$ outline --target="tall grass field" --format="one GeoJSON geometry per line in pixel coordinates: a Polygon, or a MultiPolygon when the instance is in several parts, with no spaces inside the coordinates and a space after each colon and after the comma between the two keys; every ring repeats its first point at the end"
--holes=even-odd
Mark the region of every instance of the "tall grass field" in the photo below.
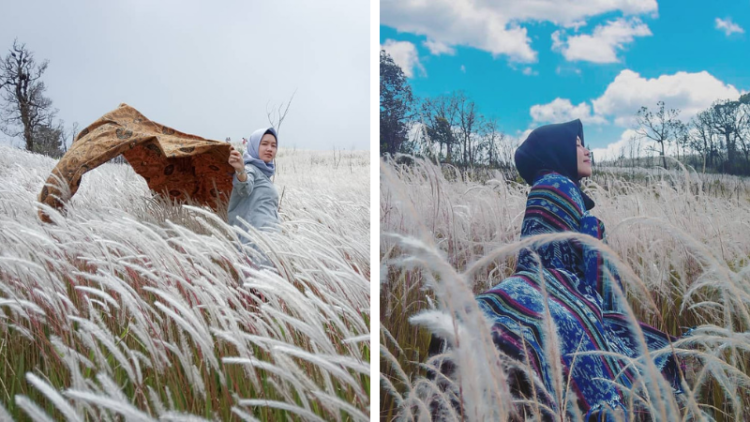
{"type": "MultiPolygon", "coordinates": [[[[529,186],[496,173],[482,175],[418,160],[412,166],[400,165],[390,161],[381,161],[381,275],[380,279],[381,357],[380,411],[382,420],[418,421],[439,420],[487,421],[528,420],[583,421],[566,379],[560,377],[557,390],[548,392],[561,405],[556,410],[539,405],[539,390],[526,397],[510,392],[509,367],[533,377],[534,371],[522,362],[509,362],[493,346],[488,323],[481,314],[473,296],[491,288],[514,272],[516,255],[521,248],[567,236],[558,234],[519,239],[529,186]]],[[[750,421],[750,181],[734,177],[698,174],[690,168],[671,171],[656,169],[598,169],[582,186],[597,204],[591,212],[606,223],[607,243],[589,239],[616,268],[624,281],[620,301],[625,303],[630,320],[643,321],[679,338],[666,349],[650,352],[649,357],[632,361],[642,376],[624,394],[630,420],[679,421],[750,421]],[[653,356],[672,353],[679,359],[684,393],[674,395],[653,363],[653,356]]],[[[550,347],[547,358],[551,363],[561,360],[550,347]]],[[[555,335],[551,324],[545,336],[555,335]]]]}
{"type": "Polygon", "coordinates": [[[53,225],[38,220],[36,198],[55,163],[54,159],[0,146],[0,420],[135,421],[225,421],[360,421],[369,419],[370,376],[369,313],[369,152],[279,150],[275,182],[280,195],[281,232],[269,234],[229,227],[224,221],[226,211],[216,214],[205,208],[168,202],[150,194],[145,181],[126,164],[108,163],[86,174],[64,214],[52,213],[53,225]],[[248,256],[254,251],[240,246],[242,236],[249,236],[275,265],[277,272],[257,268],[248,256]]]}

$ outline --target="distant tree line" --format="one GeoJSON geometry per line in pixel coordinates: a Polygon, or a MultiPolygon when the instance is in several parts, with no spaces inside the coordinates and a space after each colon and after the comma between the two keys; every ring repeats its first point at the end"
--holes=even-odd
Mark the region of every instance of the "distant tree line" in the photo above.
{"type": "Polygon", "coordinates": [[[425,157],[443,163],[448,163],[461,168],[474,167],[493,167],[498,168],[513,167],[513,152],[518,145],[514,138],[506,136],[499,128],[498,118],[482,114],[475,102],[459,91],[431,98],[418,99],[414,96],[403,71],[386,52],[381,50],[380,56],[380,150],[382,155],[408,154],[425,157]]]}
{"type": "Polygon", "coordinates": [[[638,136],[630,140],[627,146],[623,148],[617,161],[621,163],[637,162],[643,141],[652,141],[650,146],[644,147],[644,151],[656,153],[665,169],[670,166],[667,158],[669,150],[674,158],[699,170],[740,175],[750,175],[750,94],[743,94],[736,100],[718,100],[686,122],[678,119],[679,110],[666,108],[664,102],[658,102],[654,111],[644,106],[637,112],[638,136]]]}
{"type": "MultiPolygon", "coordinates": [[[[459,91],[431,98],[418,99],[414,96],[403,71],[386,52],[381,50],[380,55],[380,155],[410,154],[461,167],[488,167],[513,170],[513,153],[521,141],[500,131],[497,117],[483,116],[475,102],[459,91]]],[[[667,108],[663,101],[658,101],[655,108],[644,106],[635,112],[637,126],[636,135],[620,150],[615,165],[643,165],[646,155],[656,155],[661,166],[668,168],[675,166],[666,158],[670,156],[699,170],[750,176],[750,94],[744,94],[737,100],[719,100],[686,122],[679,120],[680,110],[667,108]]]]}
{"type": "Polygon", "coordinates": [[[59,158],[66,151],[67,137],[73,138],[78,130],[76,122],[70,132],[66,132],[64,122],[56,119],[58,110],[53,108],[51,99],[45,96],[46,87],[41,78],[48,67],[48,61],[37,62],[32,52],[24,45],[15,40],[8,54],[0,60],[0,97],[3,101],[0,105],[0,130],[12,139],[22,138],[26,150],[59,158]]]}

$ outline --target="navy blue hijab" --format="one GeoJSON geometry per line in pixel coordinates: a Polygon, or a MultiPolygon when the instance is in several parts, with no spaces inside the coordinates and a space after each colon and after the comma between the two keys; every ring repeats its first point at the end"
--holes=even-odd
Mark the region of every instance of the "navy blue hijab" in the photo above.
{"type": "MultiPolygon", "coordinates": [[[[529,185],[533,185],[535,178],[541,173],[547,171],[554,171],[570,179],[580,188],[580,179],[578,175],[576,138],[580,137],[582,145],[585,145],[582,123],[577,119],[569,122],[542,126],[533,130],[527,138],[515,152],[515,164],[520,175],[529,185]]],[[[587,210],[595,206],[595,202],[582,191],[581,192],[587,210]]]]}

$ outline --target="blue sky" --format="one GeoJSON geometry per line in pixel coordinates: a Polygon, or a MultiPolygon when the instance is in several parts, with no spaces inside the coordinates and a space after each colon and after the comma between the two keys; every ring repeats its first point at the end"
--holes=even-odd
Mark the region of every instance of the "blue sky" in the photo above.
{"type": "Polygon", "coordinates": [[[501,0],[490,2],[463,0],[436,0],[428,3],[415,0],[382,0],[381,5],[380,43],[406,71],[415,94],[420,97],[430,97],[460,89],[475,101],[483,114],[498,117],[503,131],[524,140],[526,131],[542,124],[582,118],[588,146],[599,149],[602,155],[615,151],[633,134],[635,113],[641,105],[653,107],[661,99],[668,107],[681,109],[685,121],[717,99],[737,97],[750,89],[750,1],[698,1],[614,0],[607,2],[584,0],[549,1],[545,0],[523,1],[501,0]]]}

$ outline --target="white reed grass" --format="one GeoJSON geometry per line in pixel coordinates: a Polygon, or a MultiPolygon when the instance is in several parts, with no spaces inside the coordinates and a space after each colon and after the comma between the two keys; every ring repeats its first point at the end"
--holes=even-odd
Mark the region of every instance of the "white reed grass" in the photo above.
{"type": "Polygon", "coordinates": [[[275,184],[282,193],[280,232],[271,234],[228,226],[219,214],[198,206],[176,204],[152,196],[145,183],[128,165],[106,164],[86,174],[79,189],[62,214],[35,202],[55,160],[0,146],[0,344],[16,345],[12,353],[0,346],[0,371],[22,358],[29,366],[44,361],[55,372],[43,383],[32,372],[15,374],[22,382],[0,384],[0,411],[37,420],[51,418],[35,400],[53,398],[62,413],[73,411],[85,420],[215,420],[235,417],[245,420],[260,420],[278,414],[309,419],[362,418],[368,411],[366,343],[369,337],[369,154],[364,152],[316,152],[281,149],[275,184]],[[279,273],[257,270],[239,241],[240,236],[249,237],[273,262],[279,273]],[[55,224],[41,224],[36,213],[40,208],[50,215],[55,224]],[[17,354],[19,346],[32,351],[26,358],[17,354]],[[11,385],[23,389],[21,394],[7,392],[11,385]]]}
{"type": "Polygon", "coordinates": [[[40,407],[28,398],[24,396],[16,395],[15,400],[16,404],[33,420],[39,422],[53,422],[54,420],[47,415],[40,407]]]}
{"type": "MultiPolygon", "coordinates": [[[[391,408],[383,409],[400,420],[505,420],[525,417],[536,419],[551,412],[554,420],[581,420],[583,416],[573,403],[567,380],[557,371],[555,391],[545,392],[529,367],[514,363],[516,369],[527,375],[535,396],[548,393],[564,406],[556,412],[541,407],[536,399],[512,398],[505,379],[509,364],[494,348],[485,322],[471,318],[477,309],[472,296],[490,288],[513,273],[516,253],[524,247],[564,239],[575,239],[599,251],[622,278],[624,290],[617,295],[631,324],[638,319],[677,336],[692,328],[690,335],[661,350],[645,351],[639,360],[616,356],[637,367],[642,375],[626,396],[632,410],[644,410],[658,420],[740,420],[748,417],[750,354],[750,209],[750,183],[746,179],[699,174],[689,168],[681,171],[648,170],[641,172],[628,169],[601,171],[583,185],[597,203],[593,212],[607,224],[607,244],[579,235],[561,234],[519,239],[528,186],[504,180],[498,172],[492,180],[473,179],[472,174],[442,170],[419,159],[413,167],[381,162],[381,307],[383,331],[381,353],[383,359],[381,385],[391,408]],[[416,366],[404,357],[414,353],[415,331],[402,325],[416,324],[446,340],[452,347],[416,366]],[[686,364],[682,395],[673,398],[669,387],[653,363],[654,356],[673,355],[686,364]],[[444,361],[452,362],[452,372],[443,374],[436,370],[444,361]],[[727,403],[714,401],[714,391],[718,389],[727,403]],[[414,371],[429,368],[429,378],[414,371]],[[388,330],[397,330],[398,338],[391,336],[388,330]]],[[[546,353],[551,361],[559,363],[553,343],[546,353]]],[[[547,327],[547,337],[554,336],[554,327],[547,327]]],[[[636,324],[635,331],[644,343],[641,331],[636,324]]]]}
{"type": "Polygon", "coordinates": [[[77,413],[69,403],[65,401],[63,397],[59,394],[57,390],[52,387],[46,382],[32,373],[26,373],[26,379],[54,404],[56,408],[60,411],[67,421],[81,421],[83,420],[77,413]]]}
{"type": "Polygon", "coordinates": [[[285,402],[263,400],[259,399],[242,399],[238,401],[238,405],[245,406],[267,407],[285,410],[301,416],[305,420],[319,422],[325,422],[325,420],[319,417],[309,410],[298,407],[285,402]]]}

